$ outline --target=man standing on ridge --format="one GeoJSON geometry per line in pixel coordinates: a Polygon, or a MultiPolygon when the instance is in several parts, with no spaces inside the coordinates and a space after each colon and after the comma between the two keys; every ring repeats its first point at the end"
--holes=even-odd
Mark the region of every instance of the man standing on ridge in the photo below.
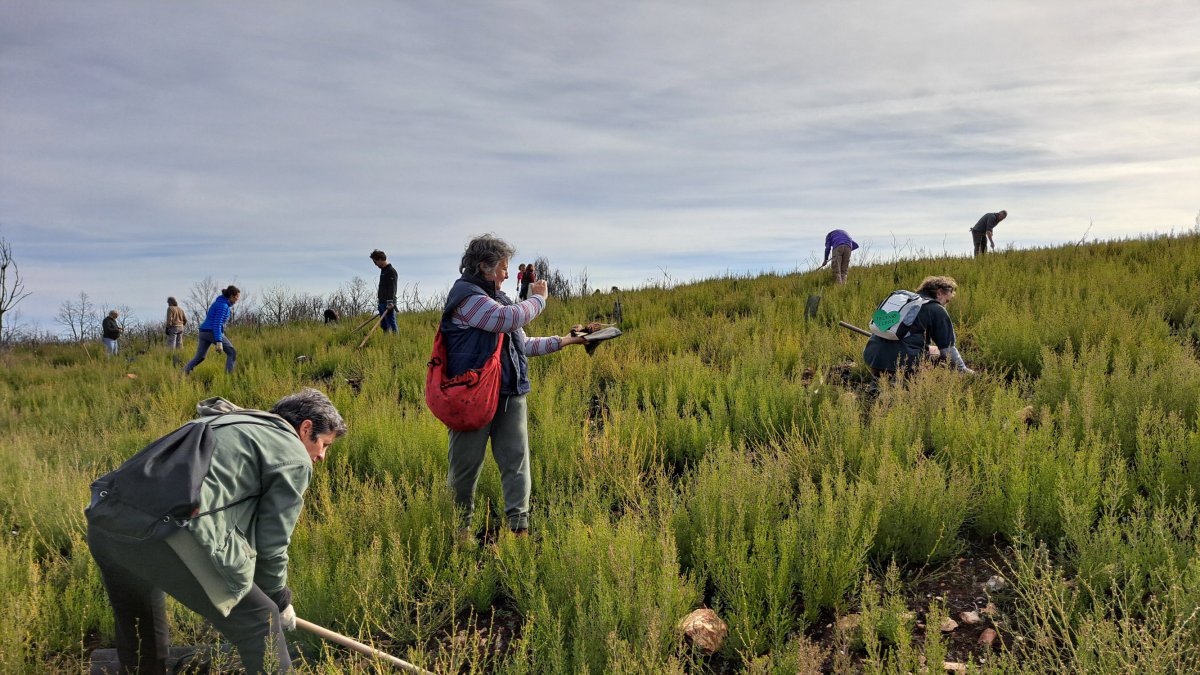
{"type": "Polygon", "coordinates": [[[378,313],[382,316],[381,327],[383,331],[397,333],[398,329],[396,314],[396,305],[398,278],[398,272],[387,260],[387,255],[382,251],[377,249],[371,252],[370,257],[376,266],[381,270],[377,296],[378,300],[378,313]]]}
{"type": "Polygon", "coordinates": [[[825,241],[824,260],[819,269],[832,262],[831,269],[834,281],[839,284],[845,284],[847,279],[851,252],[859,247],[846,231],[839,229],[835,229],[827,234],[825,241]]]}
{"type": "Polygon", "coordinates": [[[986,255],[989,242],[993,251],[995,246],[992,232],[995,226],[1006,218],[1007,214],[1006,209],[993,213],[986,213],[971,229],[975,257],[986,255]]]}

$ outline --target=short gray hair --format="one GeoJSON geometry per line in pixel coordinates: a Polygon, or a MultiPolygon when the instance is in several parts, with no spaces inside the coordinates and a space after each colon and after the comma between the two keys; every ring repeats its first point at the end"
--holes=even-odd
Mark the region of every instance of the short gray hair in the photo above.
{"type": "Polygon", "coordinates": [[[516,250],[504,241],[490,234],[486,234],[475,237],[468,245],[460,263],[459,271],[463,274],[478,274],[482,270],[488,273],[494,273],[501,262],[513,258],[516,250]]]}
{"type": "Polygon", "coordinates": [[[298,431],[303,421],[309,420],[313,423],[312,432],[313,438],[331,432],[335,433],[335,437],[340,437],[348,431],[343,418],[326,395],[314,388],[307,388],[280,399],[273,407],[270,412],[282,417],[298,431]]]}

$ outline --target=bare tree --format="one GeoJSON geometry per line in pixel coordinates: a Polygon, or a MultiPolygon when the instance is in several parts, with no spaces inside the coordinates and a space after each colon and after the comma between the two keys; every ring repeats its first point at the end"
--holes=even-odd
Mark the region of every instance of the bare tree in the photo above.
{"type": "Polygon", "coordinates": [[[197,326],[204,321],[209,306],[221,289],[211,276],[207,276],[204,280],[194,283],[187,297],[183,301],[188,313],[192,319],[192,324],[197,326]]]}
{"type": "Polygon", "coordinates": [[[589,285],[586,269],[579,275],[574,284],[567,275],[560,270],[552,267],[548,259],[543,256],[535,258],[534,266],[537,279],[546,281],[548,293],[553,297],[561,299],[569,299],[587,296],[589,290],[589,285]]]}
{"type": "Polygon", "coordinates": [[[95,306],[91,301],[87,293],[81,291],[76,299],[64,301],[60,306],[54,321],[69,331],[70,338],[75,341],[90,339],[95,337],[100,319],[95,306]]]}
{"type": "Polygon", "coordinates": [[[260,317],[264,323],[280,325],[298,321],[314,320],[319,318],[324,307],[324,302],[321,296],[302,293],[294,293],[284,286],[274,284],[262,292],[259,310],[260,317]]]}
{"type": "Polygon", "coordinates": [[[124,304],[119,304],[110,308],[117,311],[119,315],[117,321],[118,325],[123,331],[135,327],[140,323],[136,316],[128,305],[124,304]]]}
{"type": "Polygon", "coordinates": [[[7,334],[4,330],[4,315],[10,312],[24,299],[32,293],[25,290],[18,267],[12,253],[11,245],[4,239],[0,237],[0,342],[3,342],[6,335],[14,334],[11,329],[7,334]]]}
{"type": "Polygon", "coordinates": [[[337,311],[340,316],[351,316],[364,313],[373,313],[376,309],[376,296],[373,287],[360,276],[355,276],[348,282],[344,283],[329,296],[329,307],[337,311]]]}

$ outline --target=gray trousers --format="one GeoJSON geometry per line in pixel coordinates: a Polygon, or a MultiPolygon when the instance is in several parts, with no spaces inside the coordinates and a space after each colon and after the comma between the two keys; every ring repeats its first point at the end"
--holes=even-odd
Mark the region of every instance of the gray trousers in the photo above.
{"type": "Polygon", "coordinates": [[[474,496],[489,440],[500,472],[508,527],[515,530],[529,528],[529,504],[531,485],[526,396],[502,396],[495,417],[488,425],[478,430],[465,432],[449,430],[449,463],[448,482],[456,503],[464,512],[467,526],[471,525],[474,508],[474,496]]]}
{"type": "MultiPolygon", "coordinates": [[[[200,363],[204,361],[209,348],[217,343],[214,333],[208,330],[200,330],[198,336],[198,344],[196,353],[192,360],[184,367],[184,373],[188,374],[200,363]]],[[[231,342],[223,335],[220,341],[223,350],[226,357],[225,372],[231,374],[234,368],[237,353],[231,342]]]]}
{"type": "Polygon", "coordinates": [[[847,243],[833,248],[831,252],[831,268],[833,279],[836,283],[843,284],[847,282],[848,270],[850,264],[851,248],[847,243]]]}
{"type": "Polygon", "coordinates": [[[100,569],[103,582],[114,611],[116,648],[123,672],[149,674],[165,673],[170,642],[164,592],[207,619],[221,635],[235,646],[248,673],[291,673],[291,663],[280,626],[279,608],[256,584],[226,617],[216,609],[201,586],[172,548],[164,541],[131,544],[115,541],[101,531],[89,527],[87,534],[87,543],[100,569]]]}

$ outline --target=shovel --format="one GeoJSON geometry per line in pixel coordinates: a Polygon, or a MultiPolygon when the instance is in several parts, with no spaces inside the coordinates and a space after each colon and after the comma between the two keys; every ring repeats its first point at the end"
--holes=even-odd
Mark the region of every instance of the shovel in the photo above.
{"type": "Polygon", "coordinates": [[[319,637],[370,657],[388,663],[405,672],[420,675],[435,675],[433,673],[401,659],[382,652],[351,638],[307,621],[297,617],[296,626],[319,637]]]}

